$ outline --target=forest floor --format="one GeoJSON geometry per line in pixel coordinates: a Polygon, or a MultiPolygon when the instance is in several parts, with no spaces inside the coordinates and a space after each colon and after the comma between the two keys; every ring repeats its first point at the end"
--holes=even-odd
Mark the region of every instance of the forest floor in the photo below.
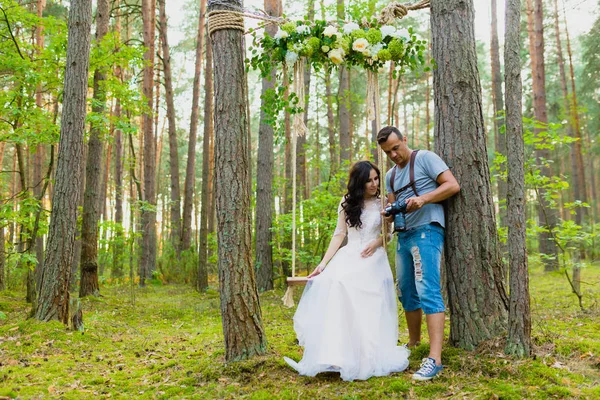
{"type": "MultiPolygon", "coordinates": [[[[424,343],[411,354],[409,371],[367,381],[343,382],[336,373],[322,374],[312,378],[298,376],[283,360],[283,355],[300,360],[302,351],[296,343],[292,321],[294,310],[285,308],[280,301],[281,290],[261,294],[261,303],[268,342],[267,355],[236,363],[225,364],[218,291],[212,289],[202,295],[185,286],[153,284],[143,289],[135,288],[135,303],[128,285],[101,287],[102,297],[83,299],[85,333],[68,331],[59,322],[41,323],[27,318],[31,308],[23,301],[23,291],[0,292],[0,398],[36,399],[41,398],[183,398],[310,399],[451,398],[455,399],[600,398],[600,264],[583,270],[586,311],[581,311],[563,275],[559,273],[545,273],[539,268],[531,268],[534,357],[525,361],[504,356],[502,340],[492,341],[471,352],[445,346],[443,356],[444,372],[432,382],[414,383],[410,377],[428,351],[428,344],[424,343]]],[[[406,341],[406,327],[401,317],[401,341],[406,341]]],[[[300,290],[296,290],[296,301],[300,296],[300,290]]]]}

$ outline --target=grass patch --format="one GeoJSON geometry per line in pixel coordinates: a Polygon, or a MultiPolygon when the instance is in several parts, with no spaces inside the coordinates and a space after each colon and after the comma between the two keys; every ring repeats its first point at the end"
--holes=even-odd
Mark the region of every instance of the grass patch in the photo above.
{"type": "MultiPolygon", "coordinates": [[[[383,398],[497,398],[501,399],[600,398],[600,310],[594,305],[584,312],[580,310],[563,277],[533,269],[531,273],[531,287],[535,356],[525,361],[504,356],[501,341],[472,352],[445,346],[443,353],[444,371],[434,382],[411,382],[411,376],[430,349],[425,342],[412,351],[409,370],[389,377],[372,378],[367,381],[342,382],[338,374],[321,374],[314,378],[300,377],[284,363],[283,356],[301,359],[302,351],[297,344],[292,321],[294,310],[282,307],[280,290],[261,294],[261,303],[268,342],[268,354],[236,363],[224,364],[224,350],[218,294],[214,287],[206,293],[200,294],[185,286],[155,284],[142,289],[136,287],[134,299],[128,286],[101,287],[102,297],[83,299],[85,333],[71,332],[58,322],[42,323],[27,318],[30,310],[19,292],[0,292],[0,309],[4,317],[0,319],[0,398],[134,398],[147,399],[198,398],[286,399],[309,398],[370,399],[383,398]]],[[[600,266],[593,266],[583,271],[587,283],[586,304],[591,306],[600,296],[600,266]]],[[[400,318],[401,344],[407,339],[405,322],[400,318]]],[[[297,302],[302,291],[296,291],[297,302]]]]}

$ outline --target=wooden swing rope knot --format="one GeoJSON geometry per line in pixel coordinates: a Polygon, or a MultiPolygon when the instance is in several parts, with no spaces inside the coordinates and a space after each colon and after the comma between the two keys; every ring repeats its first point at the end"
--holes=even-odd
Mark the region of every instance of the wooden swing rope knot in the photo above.
{"type": "Polygon", "coordinates": [[[415,3],[407,4],[391,3],[382,10],[378,19],[378,22],[383,25],[388,24],[392,22],[396,19],[401,19],[405,17],[408,13],[408,11],[424,9],[430,7],[430,0],[423,0],[415,3]]]}
{"type": "Polygon", "coordinates": [[[231,10],[227,9],[213,10],[207,14],[208,20],[208,32],[210,37],[214,31],[225,29],[241,30],[245,32],[244,18],[250,18],[264,21],[258,26],[262,28],[267,25],[272,24],[280,25],[284,23],[284,19],[276,17],[272,17],[267,15],[261,15],[241,9],[242,11],[231,10]]]}

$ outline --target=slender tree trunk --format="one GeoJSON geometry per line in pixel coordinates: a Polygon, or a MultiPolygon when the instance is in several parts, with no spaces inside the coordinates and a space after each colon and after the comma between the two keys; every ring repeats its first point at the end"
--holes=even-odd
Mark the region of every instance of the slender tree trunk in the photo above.
{"type": "Polygon", "coordinates": [[[520,0],[506,0],[505,46],[506,125],[506,136],[508,164],[508,175],[507,208],[511,211],[507,213],[508,237],[508,249],[510,264],[510,295],[508,337],[506,349],[506,353],[520,356],[529,356],[531,352],[531,323],[528,266],[526,243],[526,222],[524,168],[524,146],[522,120],[522,93],[520,55],[521,42],[520,37],[520,0]]]}
{"type": "Polygon", "coordinates": [[[212,210],[214,203],[212,197],[212,175],[213,171],[212,164],[215,161],[211,155],[211,145],[214,135],[214,119],[213,115],[214,111],[213,102],[214,95],[213,90],[213,67],[212,48],[211,44],[207,40],[206,48],[205,91],[204,114],[203,150],[202,165],[202,194],[200,216],[200,224],[199,257],[197,287],[197,291],[205,291],[208,287],[208,259],[209,255],[208,242],[209,229],[211,224],[210,220],[213,216],[212,210]]]}
{"type": "MultiPolygon", "coordinates": [[[[259,129],[259,138],[257,162],[256,204],[261,206],[256,207],[255,250],[256,260],[255,264],[257,287],[259,291],[273,290],[273,282],[272,236],[271,231],[273,220],[274,199],[273,195],[274,137],[273,127],[266,122],[265,101],[265,93],[274,90],[276,70],[272,70],[270,78],[262,79],[262,92],[261,117],[259,129]]],[[[275,17],[280,17],[282,12],[282,5],[280,0],[265,0],[264,5],[266,14],[275,17]]],[[[266,28],[267,33],[272,36],[276,33],[277,27],[269,24],[266,28]]],[[[302,169],[303,164],[299,161],[300,167],[302,169]]]]}
{"type": "MultiPolygon", "coordinates": [[[[502,80],[497,22],[497,4],[496,0],[492,0],[491,47],[492,90],[494,117],[494,128],[495,152],[505,155],[507,154],[506,147],[506,136],[500,132],[504,124],[504,117],[499,114],[504,111],[502,87],[502,80]]],[[[498,189],[498,199],[501,205],[506,200],[507,190],[507,183],[499,177],[497,181],[498,189]]],[[[500,226],[505,225],[506,211],[505,204],[500,210],[498,217],[500,226]]]]}
{"type": "Polygon", "coordinates": [[[492,198],[482,108],[481,89],[477,68],[474,29],[474,9],[472,0],[433,0],[431,4],[432,52],[438,66],[434,71],[435,137],[436,151],[448,164],[461,186],[461,192],[447,201],[445,259],[448,284],[448,296],[451,319],[450,343],[471,350],[483,341],[496,336],[505,328],[508,301],[502,276],[502,268],[497,235],[494,205],[492,198]]]}
{"type": "MultiPolygon", "coordinates": [[[[534,115],[535,119],[543,124],[548,122],[547,116],[545,82],[544,42],[543,33],[543,19],[542,0],[534,0],[535,5],[531,8],[532,0],[527,0],[529,33],[532,71],[534,115]]],[[[547,232],[540,232],[539,237],[539,252],[547,256],[544,258],[546,270],[554,270],[558,268],[558,257],[557,246],[553,239],[552,230],[556,227],[557,217],[557,211],[551,208],[546,198],[546,188],[538,188],[539,198],[538,217],[540,225],[546,228],[547,232]]],[[[554,173],[544,160],[550,159],[550,152],[546,149],[537,149],[536,156],[542,176],[551,177],[554,173]]],[[[534,131],[538,133],[544,129],[538,128],[534,131]]]]}
{"type": "MultiPolygon", "coordinates": [[[[350,97],[349,76],[349,72],[347,68],[342,65],[339,69],[339,85],[337,98],[338,102],[339,139],[340,163],[342,165],[346,162],[350,162],[351,154],[350,123],[350,97]]],[[[345,7],[344,0],[337,0],[337,16],[338,20],[345,21],[345,7]]]]}
{"type": "MultiPolygon", "coordinates": [[[[579,112],[578,108],[571,48],[565,11],[565,29],[571,81],[572,100],[571,109],[571,119],[573,126],[573,130],[575,141],[572,148],[572,180],[577,189],[575,193],[576,199],[585,202],[588,200],[587,196],[586,183],[584,171],[584,165],[582,153],[582,138],[579,120],[579,112]]],[[[573,268],[573,282],[575,290],[579,295],[581,292],[581,270],[578,260],[576,259],[573,268]]],[[[586,217],[586,209],[582,207],[577,210],[575,220],[578,225],[583,225],[586,217]]],[[[578,252],[574,250],[573,254],[577,253],[576,258],[585,258],[585,249],[582,243],[578,252]]]]}
{"type": "Polygon", "coordinates": [[[91,0],[74,0],[71,4],[68,21],[68,40],[63,108],[54,194],[48,236],[47,251],[40,281],[40,291],[34,318],[42,321],[59,320],[67,325],[69,314],[69,286],[74,239],[81,182],[81,168],[86,110],[87,79],[88,75],[92,16],[91,0]]]}
{"type": "Polygon", "coordinates": [[[328,138],[329,144],[330,166],[330,177],[334,176],[338,171],[339,167],[339,156],[336,143],[335,130],[335,125],[333,111],[333,99],[331,89],[331,85],[330,72],[325,71],[325,87],[326,91],[327,113],[327,120],[328,138]]]}
{"type": "MultiPolygon", "coordinates": [[[[115,227],[115,237],[113,249],[113,260],[111,272],[111,276],[117,278],[123,277],[124,246],[123,213],[123,200],[124,196],[123,175],[123,133],[119,128],[115,129],[114,156],[114,171],[115,193],[115,209],[114,213],[115,227]]],[[[121,15],[119,10],[115,16],[115,31],[121,43],[121,15]]],[[[117,97],[114,112],[115,119],[120,120],[122,112],[120,98],[117,97]]],[[[120,67],[116,67],[115,75],[122,83],[123,79],[123,72],[120,67]]],[[[120,0],[115,0],[114,7],[119,9],[120,0]]]]}
{"type": "Polygon", "coordinates": [[[0,291],[6,290],[5,267],[5,259],[6,261],[5,252],[5,236],[3,224],[0,228],[0,291]]]}
{"type": "MultiPolygon", "coordinates": [[[[194,203],[195,173],[197,135],[199,115],[200,84],[201,80],[202,54],[204,46],[204,42],[206,13],[206,0],[200,0],[200,8],[196,44],[195,65],[193,86],[192,101],[188,147],[188,152],[184,190],[183,224],[182,227],[182,249],[187,250],[191,247],[192,225],[192,207],[194,203]]],[[[208,152],[203,152],[203,159],[208,156],[208,152]]],[[[204,119],[205,125],[208,120],[204,119]]],[[[205,50],[208,52],[208,45],[205,50]]]]}
{"type": "MultiPolygon", "coordinates": [[[[100,202],[105,200],[101,196],[102,162],[103,145],[100,136],[104,130],[101,122],[92,122],[88,146],[88,151],[86,163],[86,171],[81,239],[82,245],[80,267],[80,280],[79,297],[91,295],[97,296],[99,292],[98,273],[98,227],[100,202]]],[[[97,115],[101,115],[105,112],[106,94],[103,83],[106,79],[106,71],[102,68],[97,68],[94,73],[94,101],[92,107],[92,112],[97,115]]],[[[99,0],[96,15],[96,45],[99,47],[108,30],[110,13],[108,0],[99,0]]]]}
{"type": "Polygon", "coordinates": [[[154,42],[155,12],[154,0],[142,0],[143,33],[145,50],[144,57],[145,65],[143,69],[143,94],[146,100],[147,108],[143,115],[143,131],[144,147],[143,166],[144,200],[146,204],[141,213],[142,232],[140,270],[140,285],[145,287],[145,281],[152,276],[156,265],[156,191],[156,153],[152,119],[153,101],[154,55],[154,42]]]}
{"type": "MultiPolygon", "coordinates": [[[[168,126],[170,178],[170,220],[170,238],[178,258],[182,249],[181,233],[181,200],[179,170],[179,163],[176,119],[173,92],[170,52],[168,41],[166,12],[165,5],[165,0],[159,0],[159,29],[162,46],[162,57],[164,73],[165,99],[166,97],[168,126]]],[[[190,219],[191,217],[191,208],[190,210],[190,219]]]]}
{"type": "MultiPolygon", "coordinates": [[[[262,322],[262,318],[251,259],[251,235],[249,169],[250,158],[247,135],[249,135],[247,120],[246,90],[244,64],[243,30],[222,29],[214,32],[211,36],[214,58],[215,122],[216,190],[218,234],[219,272],[221,310],[227,362],[239,360],[266,352],[266,338],[262,322]]],[[[209,12],[220,8],[215,0],[210,0],[209,12]]],[[[233,0],[226,2],[236,7],[241,7],[242,3],[233,0]]]]}

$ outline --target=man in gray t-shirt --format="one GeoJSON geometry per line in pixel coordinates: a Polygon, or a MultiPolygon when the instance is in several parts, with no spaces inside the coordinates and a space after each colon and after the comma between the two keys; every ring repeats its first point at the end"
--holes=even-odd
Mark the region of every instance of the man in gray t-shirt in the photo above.
{"type": "MultiPolygon", "coordinates": [[[[407,203],[406,230],[398,233],[398,242],[396,252],[396,262],[399,298],[405,312],[409,333],[408,347],[416,346],[420,342],[422,314],[426,314],[430,344],[429,358],[424,359],[420,369],[412,376],[416,380],[428,380],[433,378],[443,369],[441,357],[445,317],[445,306],[441,295],[440,274],[441,255],[443,250],[445,219],[443,206],[439,203],[460,191],[460,186],[444,161],[433,152],[421,150],[414,154],[407,144],[407,139],[396,127],[388,126],[380,130],[377,136],[378,143],[395,165],[386,175],[386,187],[389,204],[400,199],[407,203]],[[414,158],[413,175],[415,180],[411,181],[411,154],[414,158]]],[[[386,219],[391,223],[394,218],[390,216],[386,219]]]]}

